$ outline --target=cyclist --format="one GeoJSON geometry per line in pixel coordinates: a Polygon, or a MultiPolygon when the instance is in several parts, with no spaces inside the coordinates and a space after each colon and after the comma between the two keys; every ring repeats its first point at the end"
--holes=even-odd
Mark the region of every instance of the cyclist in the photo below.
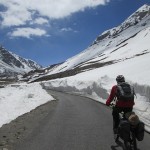
{"type": "MultiPolygon", "coordinates": [[[[124,84],[126,84],[125,79],[123,75],[119,75],[116,77],[117,85],[114,85],[111,90],[111,92],[106,102],[106,105],[109,106],[111,102],[115,99],[116,99],[116,103],[114,108],[113,109],[112,113],[113,119],[113,131],[115,135],[116,135],[118,131],[119,119],[119,113],[123,111],[124,113],[124,114],[128,112],[132,112],[133,107],[134,103],[134,88],[132,92],[133,94],[133,96],[132,97],[128,97],[128,100],[124,100],[123,97],[119,96],[118,91],[118,86],[124,84]]],[[[131,91],[131,88],[130,89],[131,91]]]]}

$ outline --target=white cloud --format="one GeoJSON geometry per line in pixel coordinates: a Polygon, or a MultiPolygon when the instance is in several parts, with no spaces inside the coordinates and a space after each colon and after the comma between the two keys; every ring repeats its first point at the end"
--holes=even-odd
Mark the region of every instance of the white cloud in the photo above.
{"type": "Polygon", "coordinates": [[[66,31],[64,32],[73,31],[70,27],[68,28],[62,28],[61,31],[63,32],[66,31]]]}
{"type": "Polygon", "coordinates": [[[0,15],[2,18],[2,20],[1,25],[6,27],[9,26],[14,26],[23,25],[30,21],[33,22],[32,18],[35,13],[39,15],[37,16],[47,17],[50,19],[58,19],[63,18],[72,14],[73,13],[84,10],[86,8],[90,8],[95,7],[99,5],[104,5],[111,0],[25,0],[27,1],[19,0],[0,0],[0,5],[2,5],[6,7],[8,9],[4,12],[1,12],[0,15]]]}
{"type": "Polygon", "coordinates": [[[41,25],[44,24],[48,24],[48,20],[44,18],[41,17],[36,19],[35,20],[33,23],[41,25]]]}
{"type": "Polygon", "coordinates": [[[38,28],[33,29],[35,28],[16,28],[18,29],[14,29],[16,30],[8,34],[12,37],[22,37],[31,38],[31,36],[45,36],[43,35],[47,36],[46,33],[46,31],[38,28]]]}
{"type": "Polygon", "coordinates": [[[32,19],[31,16],[31,12],[27,11],[28,10],[24,7],[19,7],[19,5],[14,4],[10,3],[9,5],[8,0],[6,0],[6,4],[4,0],[4,3],[3,0],[0,3],[1,5],[1,3],[5,5],[8,9],[7,11],[3,12],[0,13],[0,15],[3,19],[1,25],[4,26],[15,26],[22,25],[26,24],[26,22],[31,20],[32,19]]]}
{"type": "Polygon", "coordinates": [[[72,32],[77,33],[78,31],[71,29],[73,28],[67,27],[69,28],[64,28],[60,29],[60,32],[72,32]]]}

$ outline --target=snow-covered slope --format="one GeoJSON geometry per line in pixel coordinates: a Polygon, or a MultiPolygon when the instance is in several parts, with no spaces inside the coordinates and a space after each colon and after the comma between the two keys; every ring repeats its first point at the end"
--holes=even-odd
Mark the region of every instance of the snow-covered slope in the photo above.
{"type": "Polygon", "coordinates": [[[48,75],[52,78],[48,78],[48,76],[39,78],[39,79],[53,79],[59,72],[63,72],[58,77],[58,79],[52,80],[43,81],[42,83],[45,88],[74,93],[83,95],[99,101],[105,103],[109,95],[112,86],[116,83],[115,79],[117,75],[121,74],[125,76],[127,82],[130,82],[133,86],[135,90],[136,94],[134,110],[145,124],[146,130],[150,132],[150,64],[150,25],[150,6],[144,5],[128,18],[119,26],[104,32],[94,41],[92,45],[85,50],[79,54],[69,59],[65,62],[49,70],[51,70],[48,75]],[[71,76],[61,76],[66,70],[70,70],[76,73],[71,76]]]}
{"type": "Polygon", "coordinates": [[[145,5],[140,8],[128,18],[120,25],[117,27],[111,29],[104,32],[99,36],[97,38],[93,43],[93,44],[79,54],[67,60],[63,63],[62,64],[51,69],[49,73],[50,74],[61,72],[72,69],[76,67],[81,67],[90,65],[96,63],[102,63],[111,61],[113,63],[120,61],[124,61],[124,60],[139,56],[143,54],[147,55],[150,51],[149,41],[150,37],[150,6],[146,5],[145,5]]]}
{"type": "Polygon", "coordinates": [[[7,51],[6,49],[1,46],[0,49],[0,77],[5,77],[14,76],[18,74],[22,74],[29,71],[34,69],[38,69],[42,67],[35,62],[34,61],[22,58],[17,55],[12,53],[12,52],[7,51]]]}

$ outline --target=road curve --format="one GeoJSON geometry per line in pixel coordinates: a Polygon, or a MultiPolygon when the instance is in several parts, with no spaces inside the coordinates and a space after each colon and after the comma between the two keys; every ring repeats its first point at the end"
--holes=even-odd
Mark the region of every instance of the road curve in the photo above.
{"type": "MultiPolygon", "coordinates": [[[[114,141],[112,131],[112,121],[111,110],[107,107],[99,103],[88,98],[62,93],[61,92],[47,91],[52,95],[58,100],[58,104],[52,117],[48,117],[48,115],[44,118],[42,123],[35,128],[30,136],[26,140],[19,143],[13,148],[16,150],[123,150],[121,141],[118,146],[114,141]]],[[[146,133],[144,141],[138,142],[138,146],[139,150],[149,150],[150,146],[150,135],[146,133]]]]}

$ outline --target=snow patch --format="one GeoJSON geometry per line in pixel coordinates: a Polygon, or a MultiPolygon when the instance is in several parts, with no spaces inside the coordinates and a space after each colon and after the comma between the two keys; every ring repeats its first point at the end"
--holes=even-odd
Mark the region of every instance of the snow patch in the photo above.
{"type": "Polygon", "coordinates": [[[8,123],[20,116],[36,108],[36,107],[41,105],[49,101],[54,100],[54,98],[47,93],[41,86],[39,83],[36,83],[32,84],[24,84],[10,85],[4,88],[1,88],[0,91],[0,116],[2,116],[0,120],[0,127],[4,124],[8,123]]]}

